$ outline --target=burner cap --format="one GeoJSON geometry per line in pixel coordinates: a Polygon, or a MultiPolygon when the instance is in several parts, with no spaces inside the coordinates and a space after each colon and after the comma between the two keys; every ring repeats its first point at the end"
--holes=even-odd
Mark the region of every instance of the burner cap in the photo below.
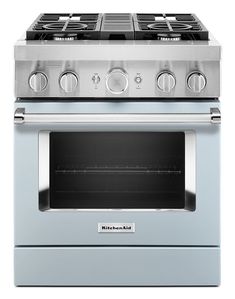
{"type": "MultiPolygon", "coordinates": [[[[77,23],[73,22],[75,23],[70,22],[70,24],[69,22],[66,28],[68,28],[72,30],[81,30],[86,28],[89,26],[86,24],[81,23],[77,23]]],[[[43,25],[43,28],[49,30],[55,30],[62,29],[64,25],[65,24],[61,23],[57,22],[59,23],[52,23],[43,25]]]]}
{"type": "Polygon", "coordinates": [[[169,26],[168,28],[168,25],[166,22],[159,23],[161,22],[156,22],[158,23],[153,23],[146,26],[150,29],[153,30],[169,31],[170,30],[169,28],[170,27],[174,30],[188,30],[192,28],[192,26],[184,23],[173,22],[169,22],[169,26]]]}

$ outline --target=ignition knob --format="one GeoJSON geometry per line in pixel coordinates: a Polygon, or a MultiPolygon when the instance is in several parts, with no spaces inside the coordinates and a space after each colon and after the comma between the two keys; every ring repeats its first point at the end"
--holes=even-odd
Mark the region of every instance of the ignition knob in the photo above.
{"type": "Polygon", "coordinates": [[[46,87],[48,83],[48,81],[47,77],[44,73],[40,72],[36,72],[32,74],[31,74],[29,78],[29,85],[31,89],[35,92],[39,92],[43,91],[46,87]]]}
{"type": "Polygon", "coordinates": [[[73,92],[76,88],[78,84],[78,78],[76,74],[71,72],[66,72],[61,76],[59,81],[60,85],[60,86],[64,92],[69,93],[69,92],[73,92]]]}
{"type": "Polygon", "coordinates": [[[189,75],[187,80],[187,84],[190,90],[196,93],[199,93],[205,88],[206,84],[206,79],[204,75],[202,73],[198,72],[194,72],[189,75]]]}
{"type": "Polygon", "coordinates": [[[126,90],[128,86],[128,77],[124,70],[123,70],[119,68],[114,68],[116,69],[112,69],[107,76],[106,81],[106,86],[109,91],[114,94],[121,94],[126,91],[126,90]]]}
{"type": "Polygon", "coordinates": [[[176,82],[175,78],[172,73],[168,72],[169,71],[165,71],[161,73],[160,73],[157,78],[157,87],[163,92],[168,93],[172,91],[175,86],[176,82]]]}

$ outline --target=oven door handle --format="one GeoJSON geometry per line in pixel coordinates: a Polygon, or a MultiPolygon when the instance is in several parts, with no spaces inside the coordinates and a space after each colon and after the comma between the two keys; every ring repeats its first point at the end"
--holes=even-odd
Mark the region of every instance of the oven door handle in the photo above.
{"type": "Polygon", "coordinates": [[[41,124],[45,123],[88,123],[86,124],[95,123],[137,123],[141,124],[162,123],[204,123],[219,124],[221,121],[221,114],[219,108],[211,108],[209,113],[158,113],[154,114],[152,113],[140,114],[136,113],[130,114],[88,114],[80,113],[82,114],[74,113],[26,113],[24,108],[19,108],[15,110],[14,121],[15,124],[33,123],[37,123],[41,124]]]}

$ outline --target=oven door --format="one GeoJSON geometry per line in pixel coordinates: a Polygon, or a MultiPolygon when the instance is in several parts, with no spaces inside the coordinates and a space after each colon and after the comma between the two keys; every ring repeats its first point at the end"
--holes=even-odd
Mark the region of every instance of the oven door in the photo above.
{"type": "Polygon", "coordinates": [[[194,103],[131,103],[113,108],[111,103],[64,103],[36,104],[24,103],[22,110],[22,102],[16,104],[15,123],[15,239],[16,245],[203,245],[219,245],[219,128],[220,116],[217,102],[213,101],[195,105],[194,103]]]}

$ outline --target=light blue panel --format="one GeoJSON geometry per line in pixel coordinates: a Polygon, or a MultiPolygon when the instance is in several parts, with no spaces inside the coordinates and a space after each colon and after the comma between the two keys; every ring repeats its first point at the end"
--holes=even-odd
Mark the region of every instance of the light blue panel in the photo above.
{"type": "MultiPolygon", "coordinates": [[[[218,246],[220,242],[219,233],[219,196],[220,150],[219,125],[209,124],[160,124],[152,125],[148,124],[142,125],[88,125],[77,124],[62,125],[56,124],[36,125],[15,125],[15,245],[131,245],[195,245],[218,246]],[[38,206],[38,135],[40,130],[69,131],[177,131],[193,130],[196,135],[196,211],[170,211],[166,212],[162,211],[140,212],[128,211],[124,212],[116,211],[95,212],[61,211],[40,212],[38,206]],[[97,222],[136,222],[136,232],[132,234],[98,234],[97,229],[97,222]]],[[[41,103],[17,102],[14,107],[26,108],[26,112],[69,113],[124,113],[171,113],[191,113],[208,113],[212,107],[219,107],[218,101],[214,101],[194,102],[106,102],[98,103],[94,101],[94,103],[80,102],[41,103]]]]}
{"type": "Polygon", "coordinates": [[[90,286],[92,285],[97,286],[101,285],[108,286],[205,286],[217,286],[220,282],[220,267],[219,248],[215,248],[159,247],[79,247],[56,247],[58,248],[49,247],[47,248],[15,248],[15,285],[20,286],[90,286]]]}

